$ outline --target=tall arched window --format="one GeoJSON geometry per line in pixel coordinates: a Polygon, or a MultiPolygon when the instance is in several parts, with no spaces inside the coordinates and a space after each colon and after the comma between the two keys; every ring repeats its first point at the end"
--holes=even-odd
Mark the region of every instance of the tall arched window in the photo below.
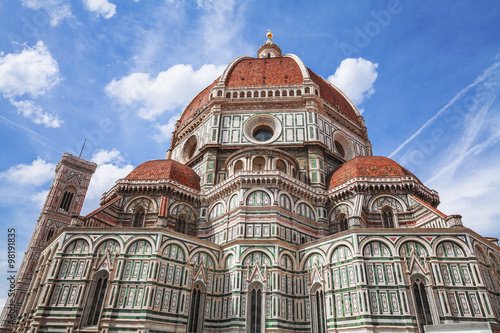
{"type": "Polygon", "coordinates": [[[189,220],[186,215],[181,215],[179,216],[178,216],[175,228],[175,231],[185,234],[188,234],[189,228],[189,220]]]}
{"type": "Polygon", "coordinates": [[[348,230],[348,225],[347,216],[345,214],[341,214],[338,218],[339,222],[339,232],[345,231],[348,230]]]}
{"type": "Polygon", "coordinates": [[[433,323],[430,310],[430,306],[424,282],[420,278],[416,278],[413,282],[412,287],[413,297],[415,301],[417,319],[417,323],[419,327],[419,331],[423,332],[423,325],[432,325],[433,323]]]}
{"type": "Polygon", "coordinates": [[[250,333],[262,333],[263,331],[262,318],[263,320],[262,311],[263,310],[262,303],[263,296],[262,293],[262,288],[259,284],[255,284],[249,291],[249,313],[250,317],[249,318],[250,322],[249,323],[250,333]]]}
{"type": "Polygon", "coordinates": [[[203,331],[204,313],[203,306],[204,308],[204,293],[202,288],[199,283],[194,286],[192,293],[189,318],[188,325],[188,333],[197,333],[203,331]]]}
{"type": "Polygon", "coordinates": [[[324,307],[325,300],[324,293],[320,285],[314,289],[316,290],[311,295],[311,307],[313,312],[312,321],[312,332],[317,333],[322,333],[326,332],[326,326],[325,305],[324,307]]]}
{"type": "Polygon", "coordinates": [[[74,196],[74,191],[70,189],[66,189],[68,190],[65,190],[63,197],[60,203],[59,209],[65,211],[69,211],[71,206],[72,200],[74,196]]]}
{"type": "Polygon", "coordinates": [[[50,229],[47,234],[46,238],[46,242],[50,240],[53,236],[55,233],[55,229],[50,229]]]}
{"type": "Polygon", "coordinates": [[[144,210],[142,208],[138,210],[137,210],[134,216],[132,224],[133,227],[142,227],[144,226],[145,214],[144,210]]]}
{"type": "Polygon", "coordinates": [[[394,217],[392,211],[389,209],[385,209],[382,213],[383,226],[386,228],[394,228],[394,217]]]}
{"type": "Polygon", "coordinates": [[[87,326],[96,326],[98,323],[101,316],[102,308],[108,284],[109,275],[108,272],[106,272],[96,275],[95,279],[93,283],[93,291],[90,292],[92,296],[87,304],[90,308],[87,314],[87,318],[85,322],[87,326]]]}

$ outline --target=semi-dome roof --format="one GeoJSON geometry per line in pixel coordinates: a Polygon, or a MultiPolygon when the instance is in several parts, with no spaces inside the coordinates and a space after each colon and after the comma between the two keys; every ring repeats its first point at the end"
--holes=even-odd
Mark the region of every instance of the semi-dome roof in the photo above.
{"type": "Polygon", "coordinates": [[[147,180],[170,179],[188,187],[199,190],[200,188],[200,177],[196,174],[194,170],[187,166],[171,159],[162,159],[160,160],[151,160],[143,163],[138,166],[128,175],[124,178],[130,180],[147,180]]]}
{"type": "Polygon", "coordinates": [[[391,159],[383,156],[357,156],[333,170],[330,176],[329,189],[336,187],[344,183],[353,178],[359,177],[374,178],[387,178],[411,176],[418,180],[412,173],[391,159]]]}
{"type": "Polygon", "coordinates": [[[280,86],[280,89],[287,85],[299,85],[313,82],[319,86],[319,95],[323,100],[358,124],[360,115],[353,103],[335,86],[315,73],[304,65],[298,57],[292,54],[269,58],[258,58],[244,57],[238,58],[229,64],[222,76],[218,78],[210,85],[199,93],[188,105],[181,116],[178,125],[182,125],[195,114],[196,110],[201,108],[210,100],[210,93],[214,87],[220,88],[227,87],[233,89],[239,87],[245,88],[254,87],[263,87],[280,86]]]}

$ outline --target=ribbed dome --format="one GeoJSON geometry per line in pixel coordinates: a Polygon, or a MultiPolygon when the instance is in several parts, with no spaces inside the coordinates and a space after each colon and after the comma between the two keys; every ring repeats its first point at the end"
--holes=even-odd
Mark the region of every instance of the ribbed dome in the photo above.
{"type": "Polygon", "coordinates": [[[196,174],[194,170],[187,166],[171,159],[163,159],[159,160],[151,160],[143,163],[138,166],[128,175],[124,178],[131,180],[148,180],[167,179],[171,179],[183,185],[199,190],[200,188],[200,177],[196,174]]]}
{"type": "Polygon", "coordinates": [[[346,162],[334,170],[332,172],[330,176],[329,189],[336,187],[355,177],[378,178],[386,178],[410,176],[417,178],[413,174],[393,160],[389,158],[380,156],[358,156],[346,162]]]}
{"type": "Polygon", "coordinates": [[[191,118],[195,112],[209,102],[210,92],[216,85],[222,83],[225,87],[236,88],[241,87],[243,88],[280,86],[280,89],[287,85],[300,85],[306,83],[304,79],[311,80],[319,86],[320,97],[328,104],[335,108],[337,108],[348,117],[358,123],[358,113],[350,102],[340,90],[327,81],[304,66],[302,62],[298,57],[291,55],[270,58],[257,58],[243,57],[232,62],[226,69],[227,74],[222,76],[217,79],[209,86],[200,92],[188,105],[181,116],[178,124],[181,125],[191,118]]]}

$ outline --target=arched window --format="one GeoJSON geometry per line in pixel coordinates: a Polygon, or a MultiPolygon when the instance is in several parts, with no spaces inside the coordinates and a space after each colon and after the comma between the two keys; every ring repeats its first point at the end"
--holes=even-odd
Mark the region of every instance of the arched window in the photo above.
{"type": "Polygon", "coordinates": [[[382,213],[383,227],[388,228],[394,228],[394,220],[392,211],[389,209],[385,209],[382,213]]]}
{"type": "Polygon", "coordinates": [[[229,92],[226,93],[226,98],[231,98],[231,93],[229,92]]]}
{"type": "Polygon", "coordinates": [[[142,227],[144,226],[145,214],[144,210],[141,207],[139,210],[138,209],[134,215],[134,216],[132,224],[132,227],[142,227]]]}
{"type": "Polygon", "coordinates": [[[92,297],[89,300],[88,305],[90,308],[87,314],[87,318],[86,322],[85,322],[87,326],[96,326],[98,323],[101,316],[102,307],[107,289],[109,276],[108,272],[104,272],[104,273],[97,275],[93,283],[93,289],[91,292],[92,297]]]}
{"type": "Polygon", "coordinates": [[[294,96],[295,94],[293,90],[290,90],[290,96],[294,96]]]}
{"type": "Polygon", "coordinates": [[[69,211],[71,206],[72,200],[74,196],[74,194],[73,190],[69,189],[67,190],[66,190],[60,203],[59,209],[65,211],[69,211]]]}
{"type": "Polygon", "coordinates": [[[233,92],[233,98],[238,98],[238,93],[237,92],[233,92]]]}
{"type": "Polygon", "coordinates": [[[262,91],[261,93],[261,97],[266,97],[266,95],[265,91],[262,91]]]}
{"type": "Polygon", "coordinates": [[[423,331],[423,325],[432,325],[433,323],[430,310],[430,305],[428,300],[428,296],[425,287],[424,282],[420,278],[416,278],[413,283],[412,286],[413,297],[415,301],[417,319],[417,323],[419,327],[419,331],[423,331]]]}
{"type": "Polygon", "coordinates": [[[285,89],[282,93],[282,96],[286,97],[287,96],[287,92],[285,89]]]}
{"type": "Polygon", "coordinates": [[[253,161],[253,166],[252,170],[257,171],[264,170],[265,168],[265,159],[262,157],[256,157],[253,161]]]}
{"type": "Polygon", "coordinates": [[[273,92],[272,91],[268,91],[268,97],[273,97],[273,92]]]}
{"type": "Polygon", "coordinates": [[[341,214],[338,219],[339,221],[339,232],[345,231],[348,230],[348,225],[347,216],[345,214],[341,214]]]}
{"type": "Polygon", "coordinates": [[[182,214],[177,217],[176,225],[175,227],[175,231],[180,232],[178,233],[188,234],[189,228],[189,221],[186,215],[182,214]]]}
{"type": "Polygon", "coordinates": [[[284,173],[286,173],[286,165],[284,161],[282,160],[277,160],[276,165],[276,169],[281,172],[284,173]]]}
{"type": "Polygon", "coordinates": [[[259,94],[257,90],[256,92],[255,90],[253,98],[254,97],[259,97],[259,94]]]}
{"type": "Polygon", "coordinates": [[[250,98],[252,97],[252,92],[250,91],[247,92],[247,97],[250,98]]]}
{"type": "Polygon", "coordinates": [[[234,174],[236,174],[243,170],[243,162],[240,160],[236,162],[234,166],[234,174]]]}
{"type": "Polygon", "coordinates": [[[263,319],[262,312],[263,309],[262,304],[262,290],[261,286],[256,284],[249,291],[250,295],[249,296],[250,301],[249,303],[249,307],[250,321],[248,326],[250,327],[250,333],[259,333],[263,332],[262,317],[263,319]]]}
{"type": "Polygon", "coordinates": [[[55,229],[50,229],[47,234],[46,241],[46,242],[50,240],[53,236],[55,232],[55,229]]]}
{"type": "Polygon", "coordinates": [[[280,91],[278,90],[275,91],[275,96],[278,97],[280,96],[280,91]]]}
{"type": "Polygon", "coordinates": [[[305,92],[306,94],[310,93],[310,88],[308,87],[305,88],[305,92]]]}
{"type": "Polygon", "coordinates": [[[189,318],[188,327],[188,333],[195,333],[202,332],[203,328],[204,310],[203,311],[204,303],[204,294],[201,287],[198,283],[194,288],[192,293],[189,318]]]}
{"type": "Polygon", "coordinates": [[[311,295],[312,320],[312,332],[317,333],[322,333],[326,332],[326,326],[325,305],[324,307],[325,300],[324,293],[321,287],[318,287],[311,295]]]}
{"type": "Polygon", "coordinates": [[[218,97],[222,97],[222,90],[219,90],[217,94],[218,97]]]}
{"type": "Polygon", "coordinates": [[[244,98],[245,97],[245,93],[243,92],[244,91],[240,92],[240,98],[244,98]]]}

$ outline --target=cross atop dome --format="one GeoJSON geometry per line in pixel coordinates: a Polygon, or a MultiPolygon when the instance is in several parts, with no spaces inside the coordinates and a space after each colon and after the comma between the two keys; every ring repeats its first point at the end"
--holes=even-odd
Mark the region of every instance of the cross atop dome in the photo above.
{"type": "Polygon", "coordinates": [[[273,35],[270,29],[268,29],[268,31],[266,35],[267,39],[265,43],[260,47],[257,53],[258,58],[269,58],[280,57],[282,56],[282,52],[278,45],[276,45],[272,39],[273,35]]]}

